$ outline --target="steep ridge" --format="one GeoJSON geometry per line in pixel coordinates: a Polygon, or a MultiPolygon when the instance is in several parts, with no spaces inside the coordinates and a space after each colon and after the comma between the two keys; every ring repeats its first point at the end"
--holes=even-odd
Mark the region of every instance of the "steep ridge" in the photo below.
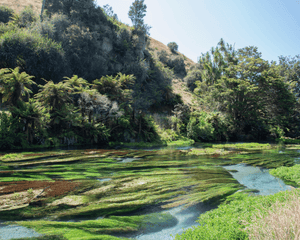
{"type": "MultiPolygon", "coordinates": [[[[173,58],[177,56],[181,56],[184,60],[185,68],[187,72],[191,66],[195,64],[192,60],[188,58],[183,54],[179,52],[175,54],[170,51],[169,47],[157,40],[149,36],[149,40],[150,40],[145,49],[152,53],[156,57],[158,57],[158,53],[162,51],[166,52],[169,58],[173,58]]],[[[0,6],[2,5],[7,6],[14,10],[17,14],[21,11],[27,6],[32,6],[35,13],[39,15],[41,11],[42,4],[42,0],[21,0],[23,1],[15,0],[8,1],[6,0],[0,0],[0,6]]],[[[179,94],[182,98],[183,102],[190,105],[192,102],[193,94],[187,89],[183,79],[185,77],[177,74],[172,81],[172,86],[174,94],[179,94]]],[[[103,46],[113,47],[112,46],[108,39],[104,39],[103,46]]],[[[113,48],[112,51],[113,53],[113,48]]]]}

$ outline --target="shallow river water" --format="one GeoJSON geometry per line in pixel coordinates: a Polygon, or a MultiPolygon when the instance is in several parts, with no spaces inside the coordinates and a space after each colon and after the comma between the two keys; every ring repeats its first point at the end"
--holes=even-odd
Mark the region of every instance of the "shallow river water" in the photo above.
{"type": "MultiPolygon", "coordinates": [[[[268,169],[241,164],[224,166],[238,182],[250,189],[255,189],[259,191],[255,194],[262,195],[266,195],[273,194],[280,191],[290,190],[292,188],[287,185],[281,180],[269,174],[268,169]]],[[[200,226],[196,221],[200,214],[217,207],[202,203],[186,209],[182,207],[182,206],[162,211],[165,213],[169,213],[177,219],[177,224],[171,227],[163,229],[159,231],[151,233],[141,234],[137,236],[131,236],[136,239],[145,240],[155,239],[156,240],[160,239],[169,240],[174,239],[174,236],[181,233],[185,230],[194,226],[200,226]]],[[[3,225],[0,220],[0,240],[8,240],[13,238],[30,237],[35,237],[42,235],[30,229],[18,226],[10,225],[3,225]]],[[[117,159],[122,163],[129,163],[134,161],[138,161],[138,158],[125,158],[123,159],[117,159]]],[[[101,181],[110,181],[110,178],[104,178],[97,180],[101,181]]],[[[191,148],[189,147],[184,147],[184,150],[191,148]]]]}
{"type": "MultiPolygon", "coordinates": [[[[262,195],[267,195],[274,194],[281,191],[291,190],[291,187],[287,185],[280,179],[273,176],[269,174],[269,170],[257,167],[249,166],[245,164],[238,164],[224,167],[227,170],[235,170],[238,172],[230,172],[235,179],[243,185],[249,189],[255,189],[259,191],[255,194],[262,195]]],[[[189,208],[184,210],[180,207],[169,210],[164,212],[169,212],[178,219],[178,224],[171,228],[164,229],[159,232],[151,233],[138,236],[136,239],[147,240],[156,240],[158,239],[173,240],[176,234],[180,234],[189,228],[195,227],[200,225],[195,221],[198,219],[199,215],[214,208],[213,206],[206,205],[198,205],[198,206],[189,208]]]]}

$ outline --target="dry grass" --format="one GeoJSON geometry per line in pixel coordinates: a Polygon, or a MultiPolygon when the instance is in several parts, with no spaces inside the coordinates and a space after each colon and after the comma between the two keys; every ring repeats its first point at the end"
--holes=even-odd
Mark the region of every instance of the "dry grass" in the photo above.
{"type": "MultiPolygon", "coordinates": [[[[186,85],[183,80],[183,78],[179,76],[176,76],[172,81],[173,92],[182,96],[182,101],[186,104],[192,105],[193,98],[193,94],[187,89],[186,85]]],[[[171,52],[168,46],[167,46],[159,41],[154,39],[150,37],[150,43],[148,48],[152,53],[153,51],[154,56],[157,57],[157,53],[163,50],[166,51],[169,56],[176,55],[171,52]]],[[[184,57],[184,61],[186,70],[187,72],[191,66],[196,64],[192,60],[188,58],[183,54],[179,52],[178,53],[178,54],[184,57]]]]}
{"type": "MultiPolygon", "coordinates": [[[[277,201],[270,209],[265,211],[268,213],[264,214],[259,211],[252,219],[251,223],[246,229],[249,235],[249,239],[262,240],[300,240],[300,206],[299,197],[296,193],[297,190],[293,190],[293,194],[285,202],[281,203],[277,201]]],[[[247,221],[245,224],[249,224],[247,221]]]]}
{"type": "Polygon", "coordinates": [[[35,12],[38,14],[40,14],[42,6],[42,0],[0,0],[0,6],[5,5],[3,6],[7,6],[11,8],[16,12],[18,13],[22,11],[26,6],[32,5],[33,7],[34,12],[35,12]]]}

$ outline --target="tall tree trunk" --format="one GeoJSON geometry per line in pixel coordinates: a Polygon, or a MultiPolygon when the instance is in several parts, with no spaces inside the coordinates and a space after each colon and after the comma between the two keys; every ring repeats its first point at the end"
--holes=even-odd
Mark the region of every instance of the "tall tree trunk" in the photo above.
{"type": "Polygon", "coordinates": [[[43,17],[42,18],[43,15],[44,8],[45,6],[46,0],[43,0],[42,9],[41,8],[41,13],[40,18],[42,23],[43,17]]]}

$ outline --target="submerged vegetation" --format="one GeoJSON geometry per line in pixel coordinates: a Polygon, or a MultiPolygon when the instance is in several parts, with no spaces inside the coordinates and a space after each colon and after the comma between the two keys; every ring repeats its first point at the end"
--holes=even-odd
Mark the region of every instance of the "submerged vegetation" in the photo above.
{"type": "MultiPolygon", "coordinates": [[[[206,224],[193,230],[188,230],[181,236],[176,236],[176,239],[196,239],[201,235],[205,239],[213,239],[221,237],[232,239],[247,239],[248,234],[242,221],[250,221],[261,205],[269,206],[277,200],[284,201],[283,193],[261,197],[252,195],[248,196],[247,192],[254,192],[246,188],[243,193],[234,193],[239,190],[245,189],[232,176],[229,172],[220,166],[234,164],[242,162],[253,165],[261,165],[271,168],[275,166],[292,166],[296,155],[296,150],[278,150],[277,146],[272,146],[268,144],[246,144],[228,145],[221,144],[208,146],[203,144],[189,150],[163,149],[159,150],[105,149],[95,149],[41,152],[8,153],[1,156],[0,185],[0,198],[6,200],[1,202],[0,209],[1,220],[19,221],[15,222],[6,222],[33,228],[37,232],[62,239],[120,239],[158,231],[177,224],[177,219],[168,213],[158,213],[164,209],[180,206],[188,207],[203,202],[214,204],[222,204],[216,209],[200,215],[200,222],[206,224]],[[150,209],[154,207],[160,210],[156,213],[135,215],[141,209],[150,209]],[[195,152],[205,151],[212,154],[189,154],[195,152]],[[217,152],[227,148],[228,153],[222,155],[217,152]],[[29,221],[21,221],[24,219],[32,219],[29,221]]],[[[285,172],[279,177],[295,181],[295,179],[288,178],[289,174],[285,172]]],[[[280,171],[281,167],[272,171],[280,171]]]]}

